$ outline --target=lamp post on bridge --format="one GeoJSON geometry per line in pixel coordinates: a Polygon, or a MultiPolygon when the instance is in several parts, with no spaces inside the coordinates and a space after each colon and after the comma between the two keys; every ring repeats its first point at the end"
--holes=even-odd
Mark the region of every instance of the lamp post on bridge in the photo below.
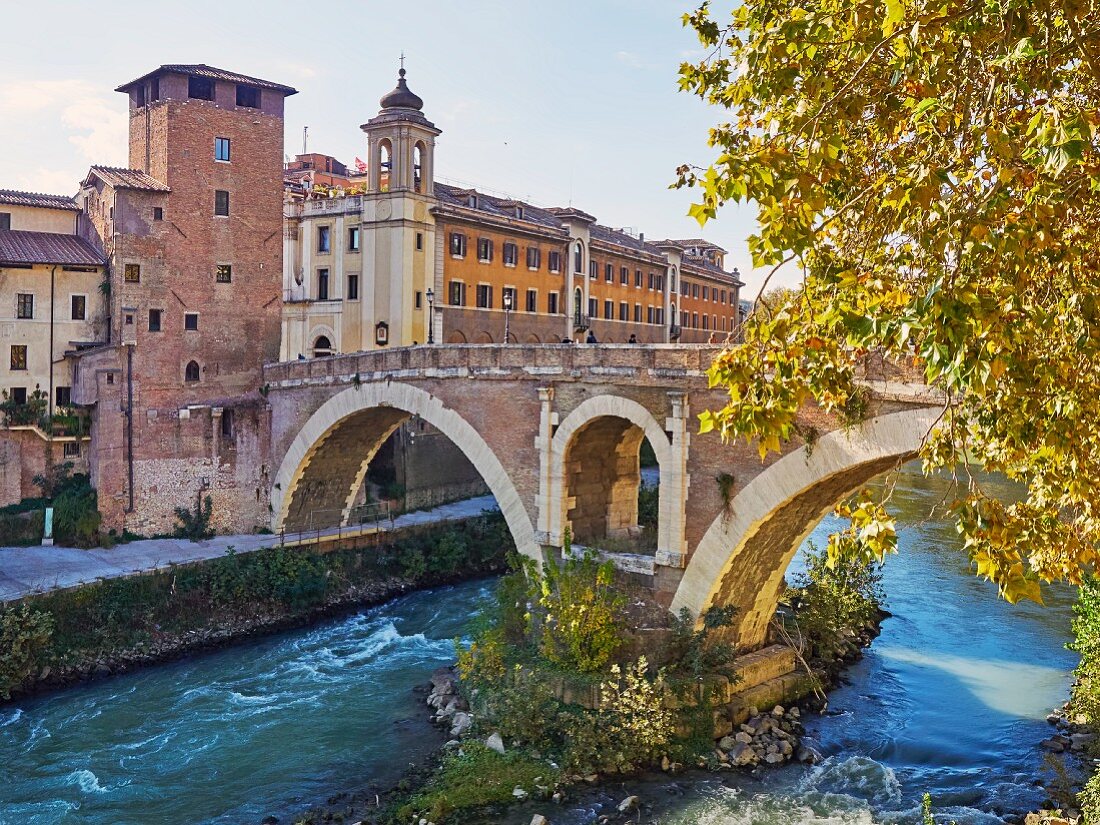
{"type": "Polygon", "coordinates": [[[428,287],[426,295],[428,306],[428,333],[427,342],[429,345],[434,344],[434,292],[432,288],[428,287]]]}
{"type": "Polygon", "coordinates": [[[505,288],[503,295],[503,302],[505,313],[504,344],[509,343],[510,327],[510,313],[513,303],[513,290],[505,288]]]}

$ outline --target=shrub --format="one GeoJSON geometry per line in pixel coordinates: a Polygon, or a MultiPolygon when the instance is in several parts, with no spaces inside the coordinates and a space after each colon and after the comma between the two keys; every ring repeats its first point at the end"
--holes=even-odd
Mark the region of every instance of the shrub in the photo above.
{"type": "Polygon", "coordinates": [[[794,584],[803,590],[797,616],[799,626],[821,655],[843,640],[844,635],[873,621],[884,599],[881,583],[881,565],[841,554],[831,560],[826,550],[818,549],[812,542],[806,556],[806,572],[795,577],[794,584]]]}
{"type": "Polygon", "coordinates": [[[206,496],[201,503],[197,503],[193,512],[187,508],[181,507],[175,508],[175,515],[177,519],[177,525],[174,532],[174,538],[186,538],[194,541],[198,541],[212,537],[214,533],[210,526],[212,511],[212,501],[210,496],[206,496]]]}
{"type": "Polygon", "coordinates": [[[736,646],[721,634],[722,629],[732,626],[737,610],[735,606],[718,607],[713,605],[703,615],[702,627],[697,630],[694,616],[685,607],[671,622],[672,635],[668,643],[667,658],[669,662],[668,669],[669,674],[683,674],[698,678],[705,674],[724,671],[736,659],[736,646]]]}
{"type": "Polygon", "coordinates": [[[85,547],[97,546],[100,542],[100,532],[102,517],[98,510],[97,493],[91,486],[86,475],[77,475],[67,480],[57,492],[53,500],[54,514],[54,522],[53,529],[55,540],[59,543],[85,547]]]}
{"type": "Polygon", "coordinates": [[[597,672],[608,663],[624,642],[625,622],[625,597],[613,587],[614,569],[611,562],[599,563],[593,554],[587,553],[579,559],[572,558],[567,535],[565,547],[565,558],[560,566],[548,561],[537,582],[539,604],[543,611],[540,644],[541,653],[551,662],[584,673],[597,672]]]}
{"type": "Polygon", "coordinates": [[[640,485],[638,493],[638,523],[640,527],[656,529],[658,524],[659,510],[659,486],[652,486],[640,485]]]}
{"type": "Polygon", "coordinates": [[[10,608],[0,611],[0,698],[9,699],[12,691],[37,672],[43,666],[53,632],[53,618],[47,613],[32,610],[25,604],[18,608],[10,608]]]}
{"type": "Polygon", "coordinates": [[[603,752],[603,759],[612,761],[616,768],[625,771],[653,762],[670,743],[673,733],[673,712],[664,706],[664,676],[660,671],[654,680],[647,679],[648,662],[643,655],[634,663],[621,670],[617,664],[611,666],[611,678],[602,684],[599,714],[600,727],[604,733],[606,748],[603,752]]]}

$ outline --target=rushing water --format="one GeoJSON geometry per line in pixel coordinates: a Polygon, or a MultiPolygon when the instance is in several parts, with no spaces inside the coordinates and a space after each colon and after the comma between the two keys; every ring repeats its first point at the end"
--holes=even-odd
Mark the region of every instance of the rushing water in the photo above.
{"type": "MultiPolygon", "coordinates": [[[[339,621],[0,708],[0,823],[255,823],[273,811],[283,818],[336,792],[387,783],[434,746],[411,686],[453,657],[451,639],[463,633],[489,587],[484,581],[417,594],[339,621]]],[[[1042,760],[1036,743],[1049,733],[1044,713],[1066,696],[1073,657],[1065,651],[1072,594],[1067,590],[1050,592],[1047,607],[1005,605],[989,585],[969,576],[952,525],[923,518],[943,494],[944,484],[907,471],[895,491],[893,502],[902,510],[901,553],[887,563],[884,580],[892,617],[864,660],[850,672],[851,684],[832,693],[830,714],[808,724],[828,758],[816,767],[790,766],[755,779],[727,774],[720,779],[696,781],[657,815],[666,825],[792,825],[804,823],[916,823],[920,794],[930,791],[939,810],[962,823],[996,823],[1041,801],[1044,793],[1033,784],[1042,760]]],[[[554,824],[594,822],[596,805],[552,810],[554,824]]],[[[830,526],[827,519],[814,536],[821,544],[830,526]]]]}

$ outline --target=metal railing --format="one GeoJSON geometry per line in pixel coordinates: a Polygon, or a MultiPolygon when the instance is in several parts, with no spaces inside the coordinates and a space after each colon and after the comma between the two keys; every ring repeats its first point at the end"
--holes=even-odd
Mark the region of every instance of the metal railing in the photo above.
{"type": "Polygon", "coordinates": [[[279,532],[280,544],[299,544],[340,539],[357,535],[393,530],[395,517],[390,502],[371,502],[353,507],[349,510],[341,509],[323,509],[311,510],[304,524],[296,530],[287,531],[285,527],[279,532]]]}

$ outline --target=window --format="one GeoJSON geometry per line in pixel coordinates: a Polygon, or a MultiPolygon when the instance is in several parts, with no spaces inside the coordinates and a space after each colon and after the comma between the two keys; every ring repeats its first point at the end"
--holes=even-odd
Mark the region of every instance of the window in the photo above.
{"type": "Polygon", "coordinates": [[[588,314],[590,318],[594,319],[598,317],[598,302],[596,298],[590,296],[588,304],[588,314]]]}
{"type": "Polygon", "coordinates": [[[63,458],[79,458],[81,454],[81,447],[80,442],[76,441],[63,443],[63,458]]]}
{"type": "Polygon", "coordinates": [[[57,386],[55,389],[55,406],[60,407],[67,407],[71,406],[71,387],[67,386],[57,386]]]}
{"type": "Polygon", "coordinates": [[[230,162],[230,139],[222,137],[215,137],[214,144],[214,156],[216,161],[230,162]]]}
{"type": "Polygon", "coordinates": [[[200,378],[200,371],[199,366],[196,361],[193,360],[188,362],[185,368],[185,373],[184,380],[187,382],[198,382],[200,378]]]}
{"type": "Polygon", "coordinates": [[[655,276],[653,272],[648,272],[648,278],[647,282],[649,291],[655,289],[655,276]]]}
{"type": "Polygon", "coordinates": [[[0,231],[10,231],[11,227],[11,213],[7,212],[0,212],[0,231]]]}
{"type": "Polygon", "coordinates": [[[329,270],[326,268],[317,269],[317,300],[324,301],[329,299],[329,270]]]}
{"type": "Polygon", "coordinates": [[[583,272],[583,245],[578,241],[574,247],[574,272],[578,274],[583,272]]]}
{"type": "Polygon", "coordinates": [[[697,299],[699,298],[699,284],[692,284],[691,291],[692,294],[691,297],[697,299]]]}
{"type": "Polygon", "coordinates": [[[163,207],[153,207],[153,221],[159,221],[163,220],[163,207]]]}
{"type": "Polygon", "coordinates": [[[237,85],[236,90],[236,104],[238,107],[253,108],[260,108],[260,90],[255,87],[244,85],[237,85]]]}
{"type": "Polygon", "coordinates": [[[629,321],[629,305],[625,302],[620,302],[619,307],[619,321],[629,321]]]}
{"type": "Polygon", "coordinates": [[[417,231],[416,236],[416,248],[419,252],[423,250],[423,233],[417,231]]]}
{"type": "Polygon", "coordinates": [[[663,307],[657,307],[655,310],[655,323],[659,325],[663,324],[664,316],[664,311],[663,307]]]}
{"type": "Polygon", "coordinates": [[[642,288],[642,271],[639,269],[635,270],[634,283],[635,288],[642,288]]]}
{"type": "Polygon", "coordinates": [[[158,309],[149,309],[149,315],[148,328],[150,332],[160,332],[162,328],[162,310],[158,309]]]}
{"type": "Polygon", "coordinates": [[[629,284],[629,268],[624,266],[620,268],[620,285],[625,286],[629,284]]]}
{"type": "Polygon", "coordinates": [[[448,301],[451,306],[466,306],[466,286],[464,282],[452,280],[449,285],[449,292],[448,301]]]}
{"type": "Polygon", "coordinates": [[[214,98],[214,84],[212,80],[208,78],[193,76],[188,76],[188,98],[212,101],[214,98]]]}
{"type": "Polygon", "coordinates": [[[27,391],[25,387],[16,387],[11,389],[10,398],[14,403],[22,405],[27,403],[27,391]]]}
{"type": "Polygon", "coordinates": [[[17,310],[16,317],[19,319],[33,319],[34,299],[33,294],[23,293],[17,293],[17,310]]]}
{"type": "Polygon", "coordinates": [[[513,267],[516,266],[518,259],[518,247],[515,243],[505,242],[502,249],[502,258],[505,265],[513,267]]]}
{"type": "Polygon", "coordinates": [[[327,336],[321,335],[315,340],[313,348],[313,356],[316,358],[327,357],[333,355],[333,350],[331,342],[327,336]]]}
{"type": "Polygon", "coordinates": [[[684,297],[688,297],[690,294],[690,286],[687,282],[681,281],[681,295],[684,297]]]}
{"type": "Polygon", "coordinates": [[[485,238],[478,238],[477,245],[478,260],[481,262],[488,262],[492,261],[493,253],[493,240],[485,238]]]}
{"type": "Polygon", "coordinates": [[[548,265],[550,273],[557,273],[561,271],[560,260],[560,253],[557,251],[551,251],[548,255],[548,265]]]}
{"type": "Polygon", "coordinates": [[[233,409],[224,409],[221,418],[221,434],[223,438],[233,438],[233,409]]]}
{"type": "Polygon", "coordinates": [[[347,300],[359,300],[359,274],[349,274],[347,278],[347,285],[346,296],[347,300]]]}
{"type": "Polygon", "coordinates": [[[28,348],[27,345],[12,345],[10,351],[10,370],[27,370],[27,365],[28,348]]]}
{"type": "Polygon", "coordinates": [[[535,270],[539,269],[541,265],[541,250],[536,247],[528,247],[526,251],[526,263],[528,268],[535,270]]]}
{"type": "Polygon", "coordinates": [[[705,312],[702,316],[702,327],[705,331],[709,329],[709,316],[705,312]]]}
{"type": "Polygon", "coordinates": [[[81,321],[86,319],[86,296],[82,295],[71,295],[71,319],[81,321]]]}
{"type": "Polygon", "coordinates": [[[612,263],[605,263],[605,282],[610,283],[614,283],[614,267],[612,263]]]}
{"type": "Polygon", "coordinates": [[[215,201],[214,216],[229,216],[229,192],[225,190],[215,190],[215,201]]]}
{"type": "Polygon", "coordinates": [[[185,313],[184,320],[184,329],[188,331],[198,331],[198,326],[199,317],[198,313],[185,313]]]}
{"type": "Polygon", "coordinates": [[[655,324],[655,318],[654,307],[651,305],[647,306],[646,323],[651,324],[655,324]]]}
{"type": "Polygon", "coordinates": [[[466,255],[467,242],[465,234],[456,232],[452,232],[450,236],[450,251],[452,256],[462,258],[466,255]]]}
{"type": "Polygon", "coordinates": [[[414,298],[414,308],[418,310],[422,309],[422,302],[423,300],[421,291],[415,291],[414,298]]]}
{"type": "Polygon", "coordinates": [[[537,303],[538,293],[536,289],[528,289],[526,293],[526,311],[532,313],[537,312],[537,303]]]}
{"type": "Polygon", "coordinates": [[[547,312],[551,314],[558,314],[559,310],[559,292],[553,291],[548,294],[547,312]]]}
{"type": "Polygon", "coordinates": [[[641,304],[635,304],[634,307],[633,319],[636,324],[641,322],[641,304]]]}
{"type": "Polygon", "coordinates": [[[124,281],[130,283],[138,283],[141,279],[141,268],[140,264],[124,264],[124,281]]]}
{"type": "Polygon", "coordinates": [[[476,292],[476,302],[478,308],[492,308],[492,286],[485,284],[478,284],[476,292]]]}
{"type": "Polygon", "coordinates": [[[504,287],[502,290],[502,304],[504,308],[511,310],[519,309],[516,300],[516,291],[514,287],[504,287]]]}
{"type": "Polygon", "coordinates": [[[232,280],[232,265],[228,264],[218,264],[216,267],[216,283],[230,283],[232,280]]]}
{"type": "Polygon", "coordinates": [[[614,319],[614,302],[610,300],[604,300],[604,318],[610,320],[614,319]]]}
{"type": "Polygon", "coordinates": [[[317,251],[320,253],[327,253],[331,251],[331,227],[327,226],[322,226],[318,228],[318,238],[317,251]]]}
{"type": "Polygon", "coordinates": [[[590,280],[597,280],[599,267],[597,260],[590,260],[589,265],[589,276],[590,280]]]}
{"type": "Polygon", "coordinates": [[[348,251],[355,252],[360,251],[360,228],[356,226],[348,228],[348,236],[347,247],[348,251]]]}
{"type": "Polygon", "coordinates": [[[698,313],[693,311],[692,316],[692,322],[691,324],[692,328],[698,328],[699,325],[698,320],[698,313]]]}

